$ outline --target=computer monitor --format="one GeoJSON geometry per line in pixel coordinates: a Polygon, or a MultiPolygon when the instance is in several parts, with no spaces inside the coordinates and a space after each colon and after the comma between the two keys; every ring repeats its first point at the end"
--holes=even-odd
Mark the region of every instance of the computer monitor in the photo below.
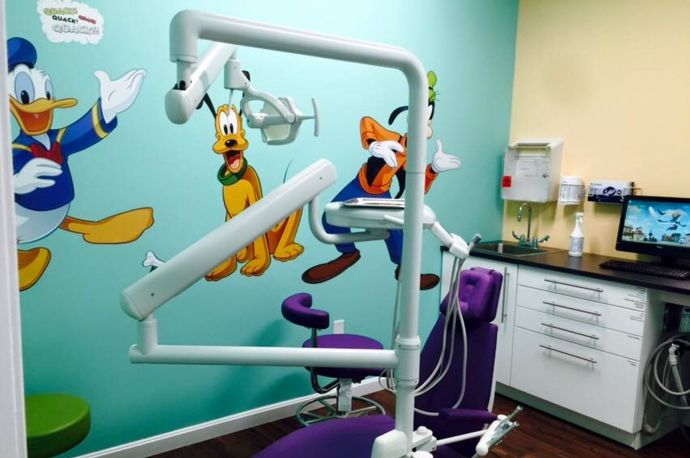
{"type": "Polygon", "coordinates": [[[679,259],[690,259],[690,198],[642,196],[629,196],[624,199],[620,223],[618,230],[616,245],[616,250],[660,256],[664,264],[676,264],[679,259]]]}

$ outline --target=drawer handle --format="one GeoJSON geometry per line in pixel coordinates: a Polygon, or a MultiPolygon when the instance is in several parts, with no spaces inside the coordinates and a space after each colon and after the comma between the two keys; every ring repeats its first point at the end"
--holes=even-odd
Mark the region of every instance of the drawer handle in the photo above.
{"type": "Polygon", "coordinates": [[[588,362],[592,364],[597,364],[596,360],[592,358],[588,358],[584,357],[571,353],[561,350],[554,348],[548,345],[544,345],[540,344],[539,346],[550,351],[552,351],[572,357],[581,360],[588,362]]]}
{"type": "Polygon", "coordinates": [[[554,283],[552,284],[567,286],[577,288],[591,291],[599,293],[603,293],[604,291],[603,289],[599,288],[588,287],[570,283],[564,282],[559,281],[551,279],[544,279],[545,282],[554,283]]]}
{"type": "Polygon", "coordinates": [[[580,336],[593,339],[595,340],[599,340],[599,337],[596,335],[591,335],[571,330],[550,324],[542,322],[541,321],[541,325],[553,329],[566,332],[580,336]]]}
{"type": "Polygon", "coordinates": [[[506,297],[508,293],[509,273],[507,270],[507,267],[504,267],[503,293],[501,309],[501,315],[500,322],[503,323],[506,317],[506,297]]]}
{"type": "Polygon", "coordinates": [[[555,307],[562,308],[587,314],[599,317],[603,316],[600,312],[593,311],[595,312],[568,306],[563,305],[552,302],[547,301],[543,301],[542,300],[543,304],[555,307]]]}

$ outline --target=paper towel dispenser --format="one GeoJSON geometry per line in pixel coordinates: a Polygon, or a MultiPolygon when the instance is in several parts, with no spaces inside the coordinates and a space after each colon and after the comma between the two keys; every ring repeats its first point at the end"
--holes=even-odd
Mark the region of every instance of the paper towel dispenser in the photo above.
{"type": "Polygon", "coordinates": [[[551,139],[526,139],[514,142],[507,149],[504,159],[504,169],[501,184],[501,197],[505,200],[513,200],[527,202],[536,202],[540,203],[558,200],[558,188],[561,168],[563,141],[560,137],[551,139]]]}

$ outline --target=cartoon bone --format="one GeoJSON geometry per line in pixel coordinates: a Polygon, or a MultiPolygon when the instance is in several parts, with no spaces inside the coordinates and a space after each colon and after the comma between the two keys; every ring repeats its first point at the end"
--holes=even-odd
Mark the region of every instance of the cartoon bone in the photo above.
{"type": "Polygon", "coordinates": [[[146,252],[145,258],[142,263],[143,267],[149,267],[152,271],[159,267],[165,264],[165,262],[158,258],[153,251],[150,250],[146,252]]]}

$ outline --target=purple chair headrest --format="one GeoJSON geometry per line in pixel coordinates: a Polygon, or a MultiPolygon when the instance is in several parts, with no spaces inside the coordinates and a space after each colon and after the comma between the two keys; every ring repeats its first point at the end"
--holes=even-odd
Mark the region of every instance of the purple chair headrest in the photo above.
{"type": "MultiPolygon", "coordinates": [[[[461,271],[459,290],[459,296],[463,318],[467,327],[474,327],[484,323],[490,322],[495,318],[500,294],[503,276],[498,272],[482,268],[471,268],[473,269],[461,271]]],[[[447,309],[449,300],[452,292],[449,292],[440,305],[441,313],[445,314],[447,309]]]]}
{"type": "Polygon", "coordinates": [[[282,315],[289,321],[295,324],[312,329],[325,329],[329,327],[329,316],[328,312],[321,310],[311,309],[312,303],[312,296],[307,293],[297,293],[285,299],[282,304],[282,315]]]}

